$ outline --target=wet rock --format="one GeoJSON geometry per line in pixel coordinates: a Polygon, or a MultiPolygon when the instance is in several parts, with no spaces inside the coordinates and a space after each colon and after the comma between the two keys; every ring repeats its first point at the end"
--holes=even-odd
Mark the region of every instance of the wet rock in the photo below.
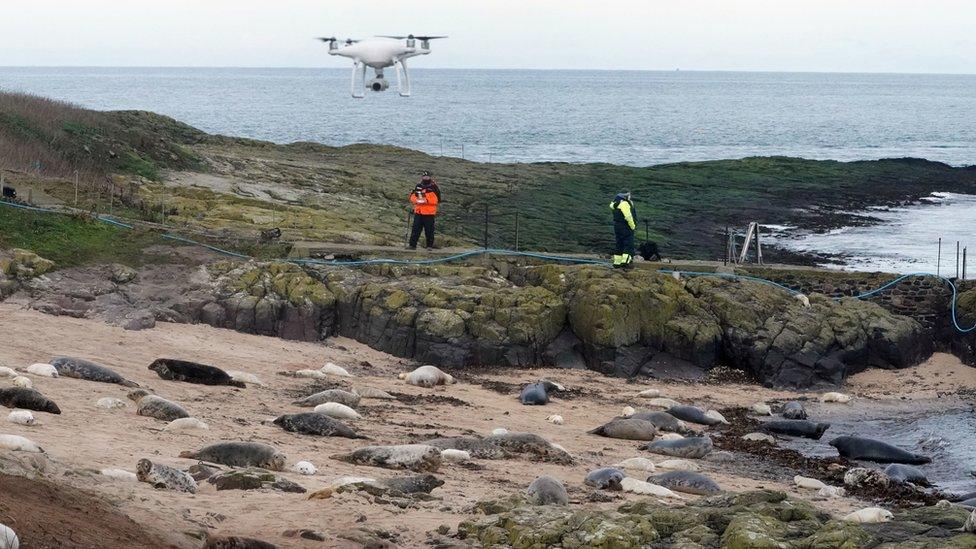
{"type": "Polygon", "coordinates": [[[137,331],[154,328],[156,324],[156,319],[154,314],[147,310],[140,310],[138,311],[134,311],[126,315],[124,322],[122,325],[123,329],[131,331],[137,331]]]}
{"type": "Polygon", "coordinates": [[[109,267],[111,272],[110,279],[117,284],[127,284],[133,281],[137,278],[137,271],[127,266],[119,264],[114,264],[109,267]]]}

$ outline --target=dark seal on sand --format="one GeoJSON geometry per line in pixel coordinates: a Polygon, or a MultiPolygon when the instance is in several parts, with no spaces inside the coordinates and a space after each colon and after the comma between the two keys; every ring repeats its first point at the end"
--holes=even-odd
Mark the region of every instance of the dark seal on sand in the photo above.
{"type": "Polygon", "coordinates": [[[181,381],[191,383],[207,385],[229,385],[243,388],[246,384],[234,380],[224,371],[216,367],[182,360],[165,358],[154,361],[148,368],[158,374],[160,378],[167,380],[181,381]]]}
{"type": "Polygon", "coordinates": [[[18,408],[55,414],[60,414],[61,412],[58,405],[34,389],[18,387],[0,388],[0,405],[10,408],[18,408]]]}

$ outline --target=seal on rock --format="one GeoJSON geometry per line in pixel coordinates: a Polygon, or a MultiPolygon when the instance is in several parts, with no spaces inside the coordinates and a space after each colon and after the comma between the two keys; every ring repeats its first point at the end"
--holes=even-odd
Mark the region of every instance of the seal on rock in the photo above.
{"type": "Polygon", "coordinates": [[[441,464],[440,450],[433,446],[422,444],[410,444],[408,445],[386,446],[369,446],[358,449],[348,454],[335,455],[331,458],[355,464],[375,466],[396,469],[407,469],[419,472],[436,472],[441,464]]]}
{"type": "Polygon", "coordinates": [[[837,449],[840,455],[848,459],[857,459],[882,463],[900,463],[914,465],[930,463],[932,458],[903,450],[894,446],[881,441],[861,437],[849,436],[841,436],[832,440],[828,443],[837,449]]]}
{"type": "Polygon", "coordinates": [[[339,389],[329,389],[311,395],[293,402],[293,404],[302,407],[315,407],[328,402],[336,402],[354,408],[358,406],[360,402],[360,395],[339,389]]]}
{"type": "Polygon", "coordinates": [[[660,440],[652,442],[641,447],[641,449],[649,451],[656,454],[682,458],[691,458],[696,459],[701,458],[710,453],[713,448],[713,441],[707,436],[691,437],[676,440],[660,440]]]}
{"type": "Polygon", "coordinates": [[[701,409],[695,406],[684,405],[670,407],[667,412],[678,419],[689,422],[709,426],[713,426],[722,423],[721,419],[711,416],[701,409]]]}
{"type": "Polygon", "coordinates": [[[639,419],[651,422],[658,429],[662,431],[681,433],[685,434],[691,430],[680,420],[674,416],[664,411],[652,411],[650,412],[638,412],[631,415],[628,419],[639,419]]]}
{"type": "Polygon", "coordinates": [[[549,393],[561,391],[565,390],[563,386],[543,378],[542,380],[526,385],[521,392],[518,400],[524,405],[546,405],[549,401],[549,393]]]}
{"type": "Polygon", "coordinates": [[[138,387],[137,383],[130,381],[126,379],[116,372],[104,366],[86,360],[68,357],[60,357],[53,360],[51,364],[61,376],[97,382],[116,384],[122,385],[128,387],[138,387]]]}
{"type": "Polygon", "coordinates": [[[697,495],[713,495],[721,492],[721,488],[711,479],[707,476],[700,473],[688,471],[673,471],[648,477],[647,481],[657,484],[678,492],[687,493],[697,495]]]}
{"type": "Polygon", "coordinates": [[[419,367],[411,372],[398,374],[399,379],[404,380],[409,384],[424,387],[433,387],[439,385],[446,385],[456,383],[453,377],[434,366],[427,365],[419,367]]]}
{"type": "Polygon", "coordinates": [[[272,446],[263,443],[230,441],[232,442],[221,442],[207,446],[197,451],[185,451],[180,453],[179,457],[226,465],[232,467],[258,467],[274,471],[282,471],[287,457],[272,446]]]}
{"type": "Polygon", "coordinates": [[[38,391],[31,388],[15,387],[0,388],[0,405],[10,408],[18,408],[54,414],[61,414],[60,408],[52,401],[38,391]]]}
{"type": "Polygon", "coordinates": [[[617,491],[622,491],[621,481],[627,476],[619,469],[608,467],[594,470],[589,472],[585,477],[584,484],[596,488],[617,491]]]}
{"type": "Polygon", "coordinates": [[[640,419],[627,418],[625,419],[615,419],[603,425],[587,432],[590,434],[594,434],[606,437],[629,440],[650,441],[654,439],[657,433],[654,423],[640,419]]]}
{"type": "Polygon", "coordinates": [[[626,492],[644,495],[653,495],[659,497],[667,497],[677,499],[685,499],[685,498],[666,487],[630,477],[626,477],[621,482],[621,489],[626,492]]]}
{"type": "Polygon", "coordinates": [[[138,389],[129,393],[127,397],[137,404],[137,414],[142,416],[151,417],[160,420],[169,422],[177,419],[190,417],[190,415],[182,406],[164,398],[150,393],[143,389],[138,389]]]}
{"type": "Polygon", "coordinates": [[[807,438],[815,440],[819,440],[830,426],[830,423],[821,423],[804,420],[774,420],[766,422],[760,424],[760,429],[769,433],[807,438]]]}
{"type": "Polygon", "coordinates": [[[530,503],[534,505],[568,505],[569,501],[567,492],[562,482],[550,476],[543,475],[535,479],[529,486],[526,492],[530,503]]]}
{"type": "Polygon", "coordinates": [[[802,403],[795,401],[784,403],[781,413],[783,418],[797,420],[804,420],[808,418],[807,413],[802,403]]]}
{"type": "Polygon", "coordinates": [[[909,465],[894,463],[889,465],[885,468],[884,473],[895,482],[904,483],[909,483],[921,486],[931,486],[925,474],[919,468],[909,465]]]}
{"type": "Polygon", "coordinates": [[[178,381],[212,386],[225,385],[243,388],[247,386],[242,382],[235,380],[223,370],[213,366],[175,359],[160,358],[151,363],[148,369],[156,372],[159,377],[165,380],[178,381]]]}
{"type": "Polygon", "coordinates": [[[272,422],[287,431],[318,436],[338,437],[354,439],[364,439],[368,437],[360,435],[353,429],[336,419],[324,414],[315,412],[305,412],[307,413],[289,414],[281,415],[272,422]]]}
{"type": "Polygon", "coordinates": [[[158,489],[165,489],[192,493],[196,493],[198,486],[196,481],[187,473],[171,467],[159,464],[155,464],[147,459],[140,459],[137,465],[136,476],[139,481],[147,483],[158,489]]]}
{"type": "Polygon", "coordinates": [[[863,523],[879,523],[890,522],[893,518],[893,514],[889,511],[882,508],[874,507],[868,507],[851,513],[845,516],[843,520],[848,522],[863,523]]]}

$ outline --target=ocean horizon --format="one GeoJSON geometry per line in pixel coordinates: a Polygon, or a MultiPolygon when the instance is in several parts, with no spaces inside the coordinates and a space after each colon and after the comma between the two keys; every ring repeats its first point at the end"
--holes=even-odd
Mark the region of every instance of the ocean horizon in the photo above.
{"type": "Polygon", "coordinates": [[[846,161],[915,156],[960,167],[976,162],[976,75],[954,74],[695,71],[691,70],[437,69],[411,67],[414,97],[401,98],[393,91],[370,93],[362,101],[350,98],[349,68],[70,67],[0,67],[0,89],[32,93],[102,110],[141,109],[168,115],[208,132],[277,142],[312,141],[337,146],[359,143],[387,144],[483,162],[604,162],[634,166],[772,155],[846,161]]]}

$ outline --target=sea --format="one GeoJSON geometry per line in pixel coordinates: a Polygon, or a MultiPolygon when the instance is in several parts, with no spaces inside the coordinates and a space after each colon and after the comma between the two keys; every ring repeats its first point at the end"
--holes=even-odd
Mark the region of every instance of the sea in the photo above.
{"type": "MultiPolygon", "coordinates": [[[[145,109],[168,115],[209,132],[278,142],[313,141],[333,145],[384,143],[482,162],[604,162],[637,166],[766,155],[781,155],[843,161],[916,156],[957,166],[976,164],[976,75],[866,74],[663,71],[457,70],[412,68],[413,97],[399,97],[392,89],[357,100],[350,96],[351,68],[291,69],[206,68],[0,68],[0,89],[34,93],[97,109],[145,109]]],[[[972,197],[935,197],[934,202],[872,215],[885,219],[881,225],[810,236],[799,227],[777,237],[782,246],[830,251],[840,258],[837,267],[905,272],[936,266],[937,238],[976,242],[976,203],[972,197]]]]}

